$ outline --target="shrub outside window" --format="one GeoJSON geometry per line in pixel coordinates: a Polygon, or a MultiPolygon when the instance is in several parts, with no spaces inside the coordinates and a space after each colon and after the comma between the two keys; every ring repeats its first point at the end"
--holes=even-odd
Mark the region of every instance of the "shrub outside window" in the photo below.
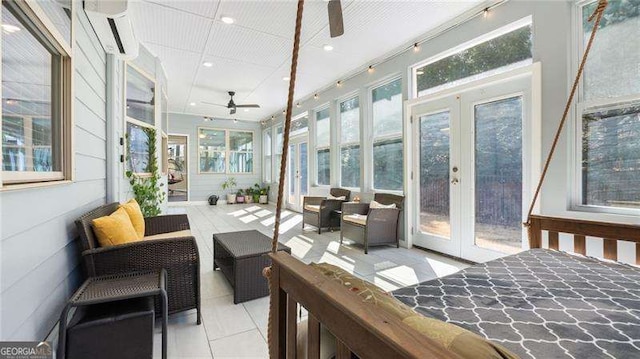
{"type": "MultiPolygon", "coordinates": [[[[577,204],[592,207],[627,208],[640,209],[640,126],[640,53],[640,7],[637,1],[611,1],[605,13],[586,64],[578,106],[578,141],[580,161],[578,180],[577,204]]],[[[586,20],[594,10],[598,2],[594,1],[587,3],[580,7],[581,26],[579,47],[582,52],[593,30],[593,24],[586,20]]]]}
{"type": "Polygon", "coordinates": [[[498,33],[498,36],[488,39],[448,56],[414,67],[413,72],[416,89],[415,93],[418,97],[433,93],[496,74],[508,71],[514,68],[530,65],[532,61],[533,37],[531,23],[527,21],[526,25],[506,33],[498,33]]]}
{"type": "Polygon", "coordinates": [[[316,126],[316,147],[317,185],[330,185],[330,115],[329,108],[326,108],[315,112],[316,126]]]}
{"type": "Polygon", "coordinates": [[[359,100],[357,96],[340,103],[339,107],[340,119],[340,160],[341,186],[352,188],[360,188],[360,121],[359,100]]]}
{"type": "Polygon", "coordinates": [[[70,108],[73,97],[71,90],[71,67],[70,30],[71,22],[70,13],[71,3],[64,2],[48,4],[46,10],[40,3],[12,2],[2,2],[2,18],[3,29],[2,40],[2,181],[3,185],[63,180],[72,178],[71,159],[71,131],[72,125],[70,108]],[[54,12],[60,15],[55,27],[43,29],[35,25],[38,21],[29,20],[30,7],[39,7],[43,16],[51,17],[54,12]],[[68,28],[68,32],[56,29],[57,25],[68,28]],[[62,7],[68,6],[67,13],[62,7]]]}
{"type": "Polygon", "coordinates": [[[397,79],[373,89],[371,93],[373,134],[373,189],[403,191],[403,143],[402,139],[403,129],[403,123],[402,79],[397,79]]]}

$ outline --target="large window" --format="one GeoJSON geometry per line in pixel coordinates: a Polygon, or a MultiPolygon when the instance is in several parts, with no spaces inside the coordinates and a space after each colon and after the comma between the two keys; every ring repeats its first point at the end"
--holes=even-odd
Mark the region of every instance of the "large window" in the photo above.
{"type": "Polygon", "coordinates": [[[292,119],[291,123],[290,136],[291,137],[307,133],[308,131],[308,117],[307,113],[304,113],[293,119],[292,119]]]}
{"type": "Polygon", "coordinates": [[[264,162],[263,166],[264,172],[264,176],[263,181],[270,184],[272,177],[272,136],[272,128],[267,128],[263,133],[263,142],[264,162]]]}
{"type": "Polygon", "coordinates": [[[282,155],[283,145],[283,127],[284,126],[280,125],[276,127],[275,148],[275,173],[273,174],[274,182],[279,182],[282,155]]]}
{"type": "Polygon", "coordinates": [[[373,135],[373,189],[401,191],[403,187],[403,144],[402,137],[403,129],[402,112],[403,108],[402,95],[402,79],[397,79],[371,90],[373,135]]]}
{"type": "Polygon", "coordinates": [[[340,162],[341,186],[352,188],[360,188],[360,121],[359,100],[357,96],[348,100],[341,102],[339,106],[340,130],[340,162]]]}
{"type": "MultiPolygon", "coordinates": [[[[581,172],[579,176],[581,189],[579,205],[640,209],[640,2],[636,0],[621,0],[609,2],[599,29],[585,68],[578,108],[581,138],[578,142],[581,146],[581,172]]],[[[588,3],[581,7],[581,35],[580,48],[582,52],[593,28],[593,23],[586,21],[597,5],[596,1],[588,3]]]]}
{"type": "Polygon", "coordinates": [[[253,153],[254,145],[253,132],[247,131],[204,128],[198,128],[199,169],[199,173],[240,174],[249,173],[253,173],[253,153]]]}
{"type": "Polygon", "coordinates": [[[71,17],[63,9],[66,5],[70,10],[71,4],[63,1],[57,4],[47,4],[47,8],[42,11],[43,16],[50,16],[54,13],[62,15],[56,20],[60,26],[66,27],[69,31],[65,32],[56,28],[41,28],[35,25],[38,21],[29,18],[30,6],[41,7],[37,3],[29,5],[25,2],[11,2],[3,1],[2,18],[2,184],[9,184],[61,180],[71,177],[70,159],[71,155],[71,113],[69,109],[72,99],[71,87],[70,36],[71,17]]]}
{"type": "Polygon", "coordinates": [[[414,83],[417,96],[422,96],[488,76],[532,63],[532,48],[533,42],[531,22],[526,21],[523,26],[506,33],[500,29],[492,36],[488,36],[474,41],[451,54],[445,54],[445,57],[438,57],[414,68],[414,83]]]}
{"type": "Polygon", "coordinates": [[[326,108],[315,113],[316,123],[316,154],[317,176],[317,185],[330,185],[330,116],[329,108],[326,108]]]}
{"type": "Polygon", "coordinates": [[[154,107],[155,91],[155,82],[149,77],[136,69],[127,63],[126,82],[126,133],[128,154],[127,152],[126,170],[138,174],[148,174],[152,171],[147,167],[150,161],[150,156],[156,155],[148,153],[149,141],[151,131],[155,131],[155,111],[154,107]]]}

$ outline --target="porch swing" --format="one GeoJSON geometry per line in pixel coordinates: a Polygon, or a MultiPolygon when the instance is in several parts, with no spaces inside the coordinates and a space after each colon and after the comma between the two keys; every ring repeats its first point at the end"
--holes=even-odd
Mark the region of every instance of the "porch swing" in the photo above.
{"type": "MultiPolygon", "coordinates": [[[[306,346],[309,359],[320,359],[320,326],[326,327],[336,338],[336,359],[351,358],[353,353],[360,358],[454,358],[460,357],[435,341],[405,324],[396,317],[365,302],[359,297],[316,268],[306,265],[286,253],[276,251],[278,241],[283,199],[284,181],[279,182],[271,257],[272,265],[264,269],[263,274],[269,281],[270,295],[270,304],[268,334],[269,354],[271,358],[296,358],[298,337],[297,309],[299,304],[308,311],[306,346]]],[[[634,242],[637,255],[636,263],[640,264],[640,227],[636,226],[534,215],[534,209],[567,118],[588,56],[607,5],[607,0],[600,0],[589,21],[595,21],[560,122],[523,225],[527,228],[530,248],[543,248],[543,232],[547,232],[549,249],[558,251],[560,233],[573,237],[574,252],[586,256],[586,236],[603,238],[604,258],[617,261],[617,240],[634,242]]],[[[294,92],[296,80],[304,0],[298,0],[293,50],[284,129],[282,154],[279,179],[285,177],[294,92]]],[[[332,36],[342,34],[342,16],[339,0],[330,0],[328,4],[332,36]]]]}

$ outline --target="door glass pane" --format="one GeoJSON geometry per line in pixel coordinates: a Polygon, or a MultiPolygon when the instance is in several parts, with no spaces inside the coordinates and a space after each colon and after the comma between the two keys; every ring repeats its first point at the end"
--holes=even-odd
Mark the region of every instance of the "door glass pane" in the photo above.
{"type": "Polygon", "coordinates": [[[474,109],[475,130],[475,245],[505,253],[515,253],[521,251],[522,234],[522,97],[518,96],[502,100],[476,105],[474,109]]]}
{"type": "Polygon", "coordinates": [[[288,202],[292,204],[296,203],[295,199],[296,183],[296,170],[297,172],[296,163],[296,145],[289,145],[289,153],[290,159],[288,162],[288,189],[289,187],[288,194],[288,202]]]}
{"type": "Polygon", "coordinates": [[[423,116],[420,119],[420,226],[422,232],[442,237],[449,239],[451,234],[450,211],[449,169],[450,163],[450,111],[445,111],[423,116]]]}
{"type": "MultiPolygon", "coordinates": [[[[300,144],[300,166],[299,170],[300,174],[300,196],[306,196],[308,193],[308,145],[306,142],[300,144]]],[[[302,201],[302,199],[299,200],[302,201]]]]}

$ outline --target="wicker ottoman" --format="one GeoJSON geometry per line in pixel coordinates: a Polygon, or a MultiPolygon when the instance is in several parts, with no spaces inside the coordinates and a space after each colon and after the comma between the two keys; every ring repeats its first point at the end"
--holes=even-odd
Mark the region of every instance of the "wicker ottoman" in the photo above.
{"type": "MultiPolygon", "coordinates": [[[[270,258],[266,255],[271,251],[271,238],[255,230],[213,234],[214,258],[213,270],[220,269],[234,289],[234,304],[236,304],[269,295],[268,281],[262,275],[262,270],[271,264],[270,258]]],[[[290,248],[278,243],[278,250],[291,253],[290,248]]]]}

